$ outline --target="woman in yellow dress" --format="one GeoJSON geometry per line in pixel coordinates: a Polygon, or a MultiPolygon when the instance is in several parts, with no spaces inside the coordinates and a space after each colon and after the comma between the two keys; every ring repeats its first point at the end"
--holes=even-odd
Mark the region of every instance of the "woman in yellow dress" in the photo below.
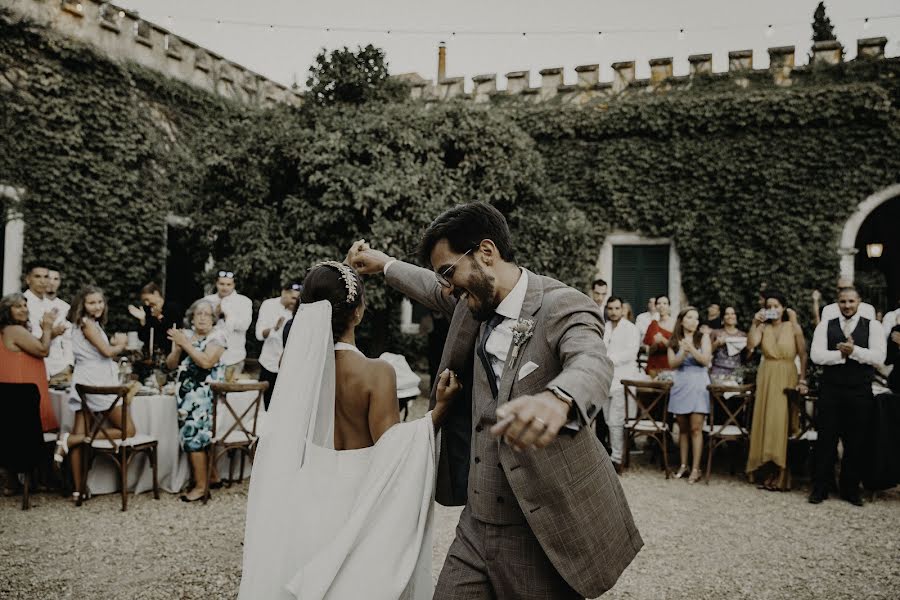
{"type": "Polygon", "coordinates": [[[765,291],[765,308],[756,313],[748,335],[748,352],[760,346],[763,357],[757,374],[756,393],[750,437],[750,446],[746,473],[762,483],[758,487],[773,491],[782,491],[789,488],[789,478],[786,459],[788,438],[791,428],[796,428],[796,417],[792,415],[784,389],[797,389],[800,394],[807,394],[806,380],[807,352],[805,339],[794,310],[788,307],[784,296],[775,290],[765,291]],[[799,378],[796,362],[798,356],[800,360],[799,378]]]}

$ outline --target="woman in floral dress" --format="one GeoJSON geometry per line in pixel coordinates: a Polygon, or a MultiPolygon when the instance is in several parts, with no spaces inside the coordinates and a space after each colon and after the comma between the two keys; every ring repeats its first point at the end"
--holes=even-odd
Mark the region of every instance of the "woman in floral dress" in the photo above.
{"type": "Polygon", "coordinates": [[[189,309],[186,315],[186,322],[193,328],[185,330],[171,329],[166,333],[172,342],[172,350],[167,359],[168,368],[179,366],[176,394],[178,405],[179,438],[182,449],[188,454],[194,483],[194,487],[181,497],[181,501],[190,502],[202,499],[206,493],[209,484],[207,476],[207,448],[211,442],[212,411],[216,408],[210,384],[224,381],[224,366],[221,361],[221,357],[227,346],[226,336],[219,330],[214,328],[216,320],[212,304],[203,300],[198,300],[189,309]]]}

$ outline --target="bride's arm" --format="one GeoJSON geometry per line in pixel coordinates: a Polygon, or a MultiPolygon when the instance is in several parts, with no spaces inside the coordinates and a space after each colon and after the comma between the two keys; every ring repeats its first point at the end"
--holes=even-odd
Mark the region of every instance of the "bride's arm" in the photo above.
{"type": "Polygon", "coordinates": [[[373,384],[369,406],[368,418],[370,434],[374,444],[392,426],[399,423],[399,403],[397,399],[396,372],[389,363],[382,361],[375,361],[377,366],[373,370],[373,384]]]}
{"type": "Polygon", "coordinates": [[[449,410],[450,405],[455,397],[462,390],[462,385],[457,375],[449,369],[445,369],[439,376],[436,393],[436,404],[432,412],[432,420],[436,431],[441,427],[449,410]]]}

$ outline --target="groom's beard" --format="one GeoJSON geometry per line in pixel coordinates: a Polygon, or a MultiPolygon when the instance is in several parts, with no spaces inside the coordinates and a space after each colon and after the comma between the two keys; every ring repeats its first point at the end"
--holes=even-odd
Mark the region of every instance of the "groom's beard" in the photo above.
{"type": "Polygon", "coordinates": [[[468,278],[466,291],[467,295],[466,300],[471,313],[476,320],[481,322],[489,320],[493,316],[498,305],[495,299],[494,278],[481,269],[477,262],[473,262],[476,271],[468,278]]]}

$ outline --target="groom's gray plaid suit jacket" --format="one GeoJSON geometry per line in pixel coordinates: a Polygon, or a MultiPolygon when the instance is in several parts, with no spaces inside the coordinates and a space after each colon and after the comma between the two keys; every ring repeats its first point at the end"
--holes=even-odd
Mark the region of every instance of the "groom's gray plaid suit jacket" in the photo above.
{"type": "MultiPolygon", "coordinates": [[[[535,320],[534,335],[506,365],[500,382],[497,406],[521,395],[536,394],[555,385],[574,398],[583,425],[574,436],[562,432],[547,448],[517,453],[499,441],[500,463],[526,520],[547,555],[560,574],[578,592],[591,599],[610,589],[643,545],[611,460],[589,425],[596,417],[602,400],[608,395],[613,369],[602,341],[599,308],[585,295],[553,279],[528,272],[528,288],[520,317],[535,320]],[[518,380],[519,368],[531,361],[539,366],[534,372],[518,380]]],[[[472,424],[473,410],[483,424],[486,405],[494,402],[483,365],[475,356],[474,348],[482,325],[473,318],[466,305],[443,293],[432,272],[398,260],[386,270],[387,284],[452,320],[438,373],[449,367],[461,376],[465,389],[465,399],[457,399],[443,428],[436,494],[441,505],[465,504],[472,436],[490,435],[486,426],[476,433],[472,424]]],[[[434,405],[436,387],[432,388],[430,404],[434,405]]]]}

